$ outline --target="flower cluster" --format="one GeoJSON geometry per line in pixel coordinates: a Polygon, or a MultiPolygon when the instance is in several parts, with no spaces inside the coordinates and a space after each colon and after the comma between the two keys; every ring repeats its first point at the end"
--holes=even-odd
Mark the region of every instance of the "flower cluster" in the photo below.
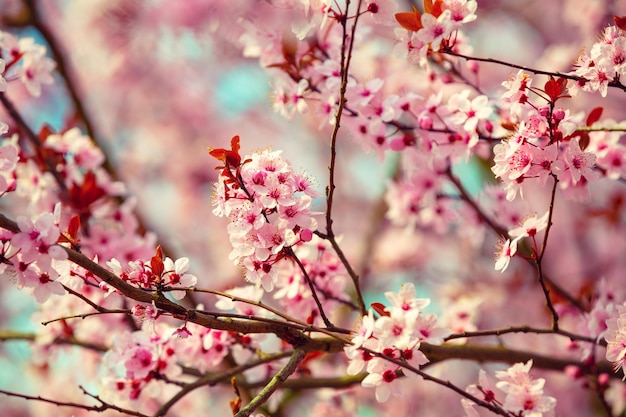
{"type": "Polygon", "coordinates": [[[168,257],[163,258],[162,248],[158,247],[156,253],[149,262],[142,260],[130,261],[125,269],[115,257],[106,263],[110,269],[123,280],[142,289],[160,291],[170,291],[172,297],[178,300],[182,299],[185,295],[185,288],[193,287],[197,281],[197,277],[187,272],[190,266],[188,258],[184,257],[174,261],[168,257]]]}
{"type": "Polygon", "coordinates": [[[424,0],[424,14],[415,9],[411,12],[396,13],[396,18],[400,25],[409,32],[406,37],[402,36],[408,53],[409,59],[414,62],[423,62],[428,53],[453,47],[454,33],[460,29],[462,25],[476,19],[477,2],[473,0],[440,0],[430,1],[424,0]]]}
{"type": "Polygon", "coordinates": [[[600,40],[593,44],[588,54],[586,53],[581,54],[576,63],[577,69],[569,74],[582,77],[573,88],[591,92],[599,91],[602,97],[606,97],[609,84],[612,82],[616,82],[626,77],[626,34],[617,26],[608,26],[604,31],[600,40]]]}
{"type": "Polygon", "coordinates": [[[22,216],[18,217],[19,232],[15,233],[4,231],[0,237],[2,263],[0,270],[6,275],[11,277],[19,289],[28,288],[32,291],[37,303],[44,303],[53,294],[61,295],[66,293],[62,283],[67,276],[61,276],[62,261],[66,260],[68,255],[62,247],[57,244],[60,237],[60,233],[58,225],[60,209],[60,204],[58,204],[54,213],[43,213],[32,219],[22,216]]]}
{"type": "Polygon", "coordinates": [[[507,192],[506,199],[511,202],[519,195],[523,198],[523,183],[528,179],[537,180],[543,187],[547,182],[548,178],[552,177],[558,180],[562,189],[578,187],[583,189],[588,182],[598,178],[598,174],[593,170],[596,159],[596,155],[583,149],[587,146],[576,133],[576,129],[581,125],[581,115],[571,116],[569,110],[533,104],[529,101],[529,95],[535,94],[541,99],[554,103],[566,94],[568,82],[563,79],[557,81],[550,79],[541,90],[531,88],[532,78],[520,70],[516,76],[503,84],[507,89],[503,96],[504,101],[510,103],[511,116],[519,121],[516,132],[494,147],[494,164],[492,170],[496,177],[501,179],[507,192]]]}
{"type": "MultiPolygon", "coordinates": [[[[542,378],[533,379],[529,373],[532,366],[532,359],[525,364],[517,362],[505,371],[496,371],[495,375],[498,380],[495,387],[505,394],[504,400],[499,400],[496,395],[497,393],[493,390],[484,370],[479,370],[479,383],[468,386],[467,392],[489,404],[494,405],[515,416],[536,417],[550,417],[554,415],[554,409],[556,405],[556,398],[544,395],[543,389],[546,381],[542,378]]],[[[474,407],[475,403],[466,399],[461,399],[462,403],[468,417],[478,417],[479,413],[474,407]]]]}
{"type": "MultiPolygon", "coordinates": [[[[381,316],[374,319],[373,311],[369,310],[368,315],[362,317],[351,340],[352,344],[345,347],[344,351],[349,359],[348,374],[354,375],[365,369],[368,374],[362,382],[362,387],[376,387],[376,397],[379,402],[385,402],[390,395],[401,396],[400,386],[394,383],[400,375],[401,366],[389,361],[388,358],[402,361],[413,367],[418,367],[428,362],[426,356],[419,350],[421,341],[433,344],[441,344],[451,331],[438,326],[436,315],[422,312],[430,303],[430,299],[416,298],[414,284],[403,284],[398,293],[386,292],[385,296],[391,305],[386,307],[381,304],[372,305],[381,316]]],[[[413,372],[405,372],[405,376],[414,376],[413,372]]]]}
{"type": "Polygon", "coordinates": [[[6,91],[6,82],[18,79],[23,83],[27,90],[32,96],[37,97],[41,96],[42,84],[52,84],[54,80],[52,73],[56,66],[54,61],[46,57],[46,47],[36,44],[34,39],[29,37],[18,39],[8,32],[0,31],[0,92],[6,91]]]}
{"type": "Polygon", "coordinates": [[[162,388],[166,385],[166,381],[181,375],[182,371],[181,367],[177,364],[176,339],[166,335],[166,331],[161,331],[159,335],[155,334],[151,335],[141,331],[131,333],[127,332],[121,333],[113,340],[113,345],[104,356],[102,362],[105,374],[102,380],[104,397],[109,397],[116,401],[126,402],[139,400],[143,393],[152,398],[158,398],[162,388]]]}
{"type": "Polygon", "coordinates": [[[238,154],[239,138],[235,137],[231,143],[232,151],[212,150],[212,155],[225,162],[215,187],[213,214],[229,218],[228,232],[233,249],[229,257],[235,264],[245,267],[247,281],[263,287],[267,291],[271,291],[278,277],[276,263],[286,258],[289,254],[292,246],[312,239],[312,231],[317,228],[317,223],[310,210],[315,191],[311,187],[311,180],[304,174],[295,172],[287,161],[283,160],[280,151],[263,150],[242,159],[238,154]]]}

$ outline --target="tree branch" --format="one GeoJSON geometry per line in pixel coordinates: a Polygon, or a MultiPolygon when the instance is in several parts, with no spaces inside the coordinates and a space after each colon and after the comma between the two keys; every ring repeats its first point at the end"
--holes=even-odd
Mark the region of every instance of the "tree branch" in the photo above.
{"type": "Polygon", "coordinates": [[[276,389],[280,388],[290,375],[293,374],[306,355],[305,351],[300,349],[296,349],[288,362],[270,381],[259,393],[259,394],[233,417],[248,417],[254,410],[267,401],[267,400],[276,389]]]}

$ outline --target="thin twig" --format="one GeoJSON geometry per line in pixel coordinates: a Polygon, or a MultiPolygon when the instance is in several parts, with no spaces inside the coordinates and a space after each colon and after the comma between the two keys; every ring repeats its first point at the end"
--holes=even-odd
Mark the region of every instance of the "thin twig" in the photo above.
{"type": "MultiPolygon", "coordinates": [[[[450,49],[445,50],[440,50],[439,53],[445,54],[457,57],[480,62],[492,63],[529,72],[538,75],[543,75],[557,77],[571,80],[579,82],[581,81],[586,82],[592,82],[583,77],[552,71],[547,71],[533,68],[491,58],[475,57],[462,54],[455,52],[450,49]]],[[[620,83],[619,80],[608,82],[608,86],[620,89],[626,92],[626,85],[620,83]]]]}
{"type": "Polygon", "coordinates": [[[558,322],[559,318],[554,306],[550,298],[550,292],[547,287],[542,265],[542,261],[544,256],[547,245],[549,233],[553,224],[552,219],[554,211],[555,198],[556,194],[556,189],[559,181],[556,175],[551,174],[554,180],[553,188],[552,189],[549,210],[548,222],[540,252],[537,256],[536,263],[538,276],[538,280],[544,293],[546,301],[546,305],[551,314],[552,320],[552,328],[556,331],[558,331],[558,322]]]}
{"type": "Polygon", "coordinates": [[[294,373],[299,365],[306,356],[306,352],[301,349],[296,349],[288,362],[252,400],[233,417],[249,417],[260,405],[264,404],[276,389],[280,388],[290,375],[294,373]]]}
{"type": "Polygon", "coordinates": [[[285,351],[274,354],[231,368],[224,372],[216,374],[208,374],[191,383],[187,384],[177,393],[165,403],[154,413],[153,417],[158,417],[165,416],[170,409],[183,397],[199,387],[206,386],[213,386],[221,382],[229,380],[234,376],[257,366],[278,360],[292,355],[294,351],[285,351]]]}
{"type": "Polygon", "coordinates": [[[103,412],[107,410],[113,410],[128,415],[138,417],[149,417],[144,414],[139,412],[127,409],[105,402],[97,396],[89,393],[82,388],[84,394],[94,399],[100,403],[100,405],[90,405],[71,402],[60,401],[39,396],[34,396],[12,392],[10,391],[0,389],[0,393],[8,396],[20,398],[27,400],[43,402],[57,406],[67,407],[71,407],[86,410],[86,411],[103,412]]]}
{"type": "Polygon", "coordinates": [[[295,261],[302,273],[310,289],[313,298],[318,308],[321,317],[326,327],[330,328],[335,327],[328,318],[325,313],[314,286],[312,281],[307,272],[304,266],[293,250],[294,249],[289,248],[288,253],[289,253],[289,257],[295,261]]]}
{"type": "Polygon", "coordinates": [[[346,13],[342,18],[341,23],[343,31],[343,39],[341,51],[340,65],[341,71],[341,81],[339,94],[338,105],[334,117],[335,121],[331,135],[330,146],[329,177],[329,184],[326,189],[327,203],[325,216],[326,220],[326,233],[318,236],[324,236],[330,242],[349,274],[354,284],[358,306],[362,315],[366,315],[366,309],[360,287],[359,278],[354,270],[341,250],[338,251],[339,246],[336,241],[332,227],[332,211],[334,198],[335,186],[336,159],[337,153],[336,145],[342,117],[346,102],[346,94],[350,64],[352,57],[352,53],[354,41],[362,0],[358,0],[357,10],[354,19],[350,36],[348,36],[347,19],[347,15],[351,0],[347,0],[345,7],[346,13]]]}
{"type": "Polygon", "coordinates": [[[592,337],[575,334],[561,329],[553,329],[535,328],[528,326],[511,326],[511,327],[495,329],[472,331],[455,333],[445,338],[445,341],[462,338],[466,338],[492,336],[500,336],[505,334],[516,333],[552,334],[563,336],[568,338],[573,341],[581,341],[601,345],[605,345],[605,342],[592,337]]]}

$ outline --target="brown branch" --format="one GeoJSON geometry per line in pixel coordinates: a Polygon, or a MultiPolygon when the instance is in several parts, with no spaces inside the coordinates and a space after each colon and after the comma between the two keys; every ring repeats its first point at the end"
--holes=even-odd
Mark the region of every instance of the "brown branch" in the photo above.
{"type": "MultiPolygon", "coordinates": [[[[72,249],[61,246],[68,253],[68,260],[90,271],[96,276],[114,288],[125,297],[143,303],[153,304],[159,309],[172,315],[176,318],[198,324],[207,328],[231,331],[244,334],[255,333],[273,333],[283,340],[297,347],[301,347],[309,351],[331,351],[338,347],[330,345],[326,339],[313,339],[304,334],[303,330],[295,328],[293,324],[275,321],[268,322],[256,317],[245,320],[222,319],[215,317],[216,313],[212,314],[196,310],[188,309],[165,298],[163,294],[147,292],[124,281],[103,266],[94,262],[83,254],[72,249]]],[[[17,233],[19,229],[15,222],[0,213],[0,227],[17,233]]],[[[342,346],[344,342],[340,342],[342,346]]]]}
{"type": "Polygon", "coordinates": [[[556,332],[558,329],[558,321],[559,319],[558,314],[550,298],[550,290],[547,288],[545,276],[543,270],[542,263],[547,245],[549,233],[553,225],[552,218],[553,218],[556,190],[559,180],[555,174],[551,174],[554,180],[553,189],[552,187],[549,209],[548,222],[540,252],[537,256],[536,261],[536,266],[539,282],[543,291],[546,301],[546,305],[551,314],[552,320],[552,327],[556,332]]]}
{"type": "Polygon", "coordinates": [[[123,408],[106,402],[99,398],[99,396],[88,393],[84,388],[80,387],[84,394],[94,399],[100,403],[100,405],[90,405],[71,402],[60,401],[39,396],[34,396],[22,394],[0,389],[0,393],[12,397],[21,398],[27,400],[32,400],[46,403],[62,407],[71,407],[86,410],[86,411],[103,412],[107,410],[113,410],[123,414],[138,417],[149,417],[144,414],[139,412],[123,408]]]}
{"type": "MultiPolygon", "coordinates": [[[[46,23],[42,19],[34,0],[25,0],[24,3],[29,10],[30,22],[41,35],[48,45],[52,58],[56,63],[56,69],[65,81],[67,90],[73,105],[84,125],[86,131],[88,135],[98,147],[103,148],[97,143],[93,125],[79,96],[74,80],[70,73],[72,72],[66,60],[60,44],[58,43],[56,38],[46,23]]],[[[105,169],[115,178],[117,178],[107,159],[105,169]]]]}
{"type": "MultiPolygon", "coordinates": [[[[105,352],[109,349],[107,347],[86,341],[77,339],[73,336],[68,337],[57,337],[49,344],[68,345],[76,346],[99,352],[105,352]]],[[[24,341],[33,342],[38,338],[36,333],[12,331],[10,330],[0,330],[0,341],[24,341]]]]}
{"type": "Polygon", "coordinates": [[[261,405],[266,402],[276,389],[281,387],[291,374],[293,374],[306,355],[305,351],[297,348],[292,354],[289,361],[269,382],[259,393],[259,394],[234,416],[235,417],[248,417],[261,405]]]}
{"type": "Polygon", "coordinates": [[[492,336],[499,336],[512,333],[523,333],[546,334],[554,334],[566,337],[573,341],[581,341],[599,345],[606,345],[605,341],[589,337],[576,334],[560,329],[553,329],[535,328],[525,325],[523,326],[513,326],[504,328],[484,330],[461,332],[453,334],[444,339],[445,341],[462,338],[466,338],[492,336]]]}
{"type": "Polygon", "coordinates": [[[300,260],[294,252],[293,249],[289,248],[288,253],[289,257],[295,261],[303,275],[310,289],[313,298],[318,308],[321,317],[323,321],[327,328],[333,328],[334,326],[327,317],[322,306],[312,281],[307,272],[304,266],[300,260]]]}
{"type": "MultiPolygon", "coordinates": [[[[538,75],[543,75],[562,78],[580,82],[592,82],[583,77],[552,71],[547,71],[519,65],[496,59],[490,58],[475,57],[462,54],[455,52],[450,49],[440,50],[439,53],[450,55],[465,59],[469,61],[474,61],[492,63],[529,72],[538,75]]],[[[618,79],[617,79],[608,83],[608,86],[620,89],[626,93],[626,85],[620,83],[618,79]]]]}
{"type": "Polygon", "coordinates": [[[332,210],[334,198],[335,186],[335,169],[337,152],[336,145],[341,122],[342,115],[346,104],[346,94],[350,63],[352,58],[352,54],[355,34],[361,7],[362,0],[359,0],[350,36],[348,36],[347,19],[347,15],[351,0],[347,0],[345,5],[346,15],[342,16],[341,21],[343,32],[343,38],[341,50],[340,67],[341,82],[340,87],[338,105],[334,117],[335,121],[331,135],[330,146],[329,179],[329,184],[326,189],[327,203],[325,216],[326,220],[326,233],[317,235],[330,241],[351,278],[353,282],[356,294],[357,302],[362,316],[367,313],[361,290],[358,276],[337,244],[332,227],[332,210]]]}
{"type": "MultiPolygon", "coordinates": [[[[48,45],[52,58],[56,64],[56,70],[64,81],[67,92],[79,118],[82,122],[86,132],[93,144],[103,151],[106,156],[102,165],[104,169],[114,181],[121,178],[112,163],[104,147],[96,134],[93,123],[79,95],[78,90],[71,66],[65,58],[62,46],[53,32],[42,17],[36,4],[35,0],[25,0],[24,3],[28,10],[28,23],[32,25],[41,35],[48,45]]],[[[140,230],[149,230],[144,218],[136,213],[136,216],[140,230]]],[[[176,252],[165,243],[158,239],[165,252],[171,256],[176,252]]],[[[189,293],[189,300],[185,300],[190,308],[198,304],[189,293]]],[[[116,200],[120,203],[124,200],[119,196],[116,200]]]]}
{"type": "Polygon", "coordinates": [[[165,416],[170,409],[183,397],[199,387],[206,386],[212,386],[225,381],[229,381],[232,377],[257,366],[278,360],[292,355],[294,351],[285,351],[274,354],[231,368],[224,372],[215,374],[208,374],[204,375],[194,382],[187,384],[177,393],[159,408],[152,417],[165,416]]]}
{"type": "Polygon", "coordinates": [[[504,237],[508,237],[508,231],[501,226],[492,221],[491,219],[476,202],[465,188],[459,179],[453,174],[451,169],[449,167],[445,172],[447,177],[457,189],[465,202],[472,207],[472,208],[482,221],[498,235],[504,237]]]}
{"type": "MultiPolygon", "coordinates": [[[[217,318],[209,313],[193,310],[188,310],[160,295],[146,292],[127,283],[108,270],[92,261],[82,254],[65,247],[69,260],[87,269],[116,289],[123,295],[133,300],[146,303],[154,303],[156,307],[182,320],[189,321],[208,328],[231,331],[245,334],[252,333],[272,333],[293,346],[308,352],[315,351],[333,353],[341,351],[348,342],[343,336],[335,335],[327,330],[310,327],[303,329],[294,328],[295,324],[275,321],[262,321],[258,318],[245,317],[249,320],[227,318],[223,319],[217,318]],[[304,334],[310,331],[326,332],[332,337],[320,338],[313,338],[304,334]]],[[[534,358],[536,367],[547,369],[557,369],[562,370],[565,365],[576,365],[583,369],[590,369],[585,365],[575,361],[565,361],[553,358],[544,358],[529,352],[516,351],[508,349],[499,349],[483,346],[432,346],[422,343],[422,349],[431,361],[450,359],[465,359],[477,361],[498,361],[513,363],[534,358]]],[[[18,231],[17,224],[0,214],[0,227],[16,232],[18,231]]],[[[607,364],[597,366],[605,372],[611,372],[611,366],[607,364]]]]}

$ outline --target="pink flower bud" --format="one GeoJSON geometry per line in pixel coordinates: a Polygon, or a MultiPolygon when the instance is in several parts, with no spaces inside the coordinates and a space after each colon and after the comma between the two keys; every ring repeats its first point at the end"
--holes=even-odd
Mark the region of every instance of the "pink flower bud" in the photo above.
{"type": "Polygon", "coordinates": [[[559,121],[563,120],[565,118],[565,114],[566,115],[564,110],[559,108],[560,109],[555,109],[553,112],[553,116],[554,120],[559,121]]]}
{"type": "Polygon", "coordinates": [[[477,74],[479,69],[479,64],[477,61],[473,61],[471,60],[467,62],[467,67],[472,73],[477,74]]]}
{"type": "Polygon", "coordinates": [[[399,152],[405,149],[406,146],[405,141],[403,137],[395,137],[390,143],[390,148],[391,150],[399,152]]]}
{"type": "Polygon", "coordinates": [[[311,230],[309,229],[302,229],[300,232],[300,239],[305,242],[308,242],[312,240],[313,234],[311,230]]]}
{"type": "Polygon", "coordinates": [[[418,120],[419,125],[420,129],[425,130],[431,130],[433,126],[433,119],[429,116],[420,116],[418,120]]]}

